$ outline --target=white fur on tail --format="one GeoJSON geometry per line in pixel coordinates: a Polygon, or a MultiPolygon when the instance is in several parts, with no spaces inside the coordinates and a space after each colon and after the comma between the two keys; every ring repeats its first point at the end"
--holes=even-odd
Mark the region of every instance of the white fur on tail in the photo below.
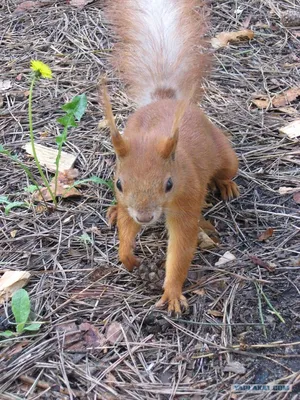
{"type": "Polygon", "coordinates": [[[120,39],[120,43],[116,47],[115,59],[118,67],[129,87],[134,98],[139,106],[144,105],[164,97],[169,97],[179,99],[185,98],[190,95],[193,85],[199,84],[205,68],[205,58],[201,55],[198,47],[201,43],[201,35],[204,29],[204,23],[195,7],[198,0],[112,0],[108,8],[109,16],[120,39]]]}

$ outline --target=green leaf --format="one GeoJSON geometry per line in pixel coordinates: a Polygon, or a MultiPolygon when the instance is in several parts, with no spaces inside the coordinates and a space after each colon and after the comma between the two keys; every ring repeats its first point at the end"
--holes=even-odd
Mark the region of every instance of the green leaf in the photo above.
{"type": "Polygon", "coordinates": [[[7,330],[3,332],[0,332],[0,337],[10,338],[10,337],[14,336],[14,332],[10,331],[11,330],[7,330]]]}
{"type": "Polygon", "coordinates": [[[83,242],[87,243],[91,243],[92,245],[92,240],[90,236],[86,233],[85,233],[81,235],[80,238],[83,242]]]}
{"type": "Polygon", "coordinates": [[[70,127],[77,127],[77,123],[76,122],[73,114],[66,114],[66,115],[57,119],[57,123],[58,122],[65,127],[69,128],[70,127]]]}
{"type": "Polygon", "coordinates": [[[8,215],[11,209],[17,207],[26,207],[24,208],[28,207],[28,204],[24,202],[18,201],[14,202],[9,202],[5,208],[5,215],[8,215]]]}
{"type": "Polygon", "coordinates": [[[114,186],[113,182],[110,180],[107,181],[103,179],[96,176],[92,176],[92,177],[86,179],[80,180],[74,182],[73,186],[75,186],[86,183],[91,182],[98,184],[102,184],[107,186],[108,187],[113,190],[114,186]]]}
{"type": "Polygon", "coordinates": [[[35,322],[29,325],[27,325],[24,327],[24,331],[38,331],[40,328],[42,324],[40,323],[35,322]]]}
{"type": "Polygon", "coordinates": [[[39,189],[40,188],[36,185],[29,185],[29,186],[24,188],[24,191],[29,193],[33,193],[39,189]]]}
{"type": "Polygon", "coordinates": [[[30,301],[28,293],[25,289],[19,289],[13,294],[11,303],[13,315],[14,315],[16,323],[17,323],[17,332],[20,333],[24,330],[24,327],[28,319],[30,312],[30,301]]]}
{"type": "Polygon", "coordinates": [[[75,117],[77,121],[80,121],[86,110],[87,106],[87,98],[85,94],[81,94],[76,96],[69,102],[62,106],[62,109],[68,113],[66,114],[70,114],[75,117]]]}
{"type": "Polygon", "coordinates": [[[10,202],[7,197],[8,196],[1,195],[0,198],[0,203],[9,204],[10,202]]]}

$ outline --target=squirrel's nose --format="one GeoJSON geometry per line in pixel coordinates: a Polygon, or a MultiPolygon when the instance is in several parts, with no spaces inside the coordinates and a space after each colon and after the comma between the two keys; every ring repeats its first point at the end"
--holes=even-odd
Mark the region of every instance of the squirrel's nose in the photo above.
{"type": "Polygon", "coordinates": [[[154,217],[152,213],[146,213],[148,214],[144,213],[146,214],[141,214],[136,216],[137,221],[140,223],[148,223],[152,221],[154,217]]]}

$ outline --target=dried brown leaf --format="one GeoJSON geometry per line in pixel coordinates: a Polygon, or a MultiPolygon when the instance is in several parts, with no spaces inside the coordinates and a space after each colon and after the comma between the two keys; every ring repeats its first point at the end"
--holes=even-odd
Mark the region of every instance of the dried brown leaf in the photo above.
{"type": "Polygon", "coordinates": [[[275,96],[274,100],[273,98],[272,101],[273,107],[280,107],[290,103],[291,102],[297,99],[300,95],[300,87],[293,87],[295,88],[291,88],[279,95],[275,96]]]}
{"type": "Polygon", "coordinates": [[[207,313],[208,314],[215,317],[223,317],[223,312],[221,312],[217,310],[208,310],[207,313]]]}
{"type": "Polygon", "coordinates": [[[298,204],[300,204],[300,191],[299,191],[293,194],[293,200],[298,204]]]}
{"type": "Polygon", "coordinates": [[[244,29],[236,32],[223,32],[219,34],[214,38],[211,41],[212,47],[216,49],[223,48],[221,47],[225,47],[231,42],[237,42],[241,41],[250,40],[254,38],[254,33],[253,31],[248,29],[244,29]]]}
{"type": "Polygon", "coordinates": [[[7,299],[11,297],[14,292],[23,287],[26,285],[30,277],[30,273],[26,271],[6,271],[2,276],[0,279],[0,304],[1,304],[7,299]]]}
{"type": "Polygon", "coordinates": [[[259,109],[264,109],[269,107],[271,103],[268,97],[263,95],[260,95],[255,98],[252,99],[251,102],[256,105],[259,109]]]}
{"type": "Polygon", "coordinates": [[[15,14],[21,14],[32,10],[40,7],[41,5],[42,4],[38,1],[25,1],[21,3],[20,3],[14,11],[15,14]]]}
{"type": "Polygon", "coordinates": [[[200,288],[202,289],[198,289],[191,292],[195,294],[196,294],[202,297],[205,296],[206,292],[204,288],[200,288]]]}
{"type": "Polygon", "coordinates": [[[201,249],[208,249],[216,247],[217,245],[204,231],[200,228],[201,230],[199,231],[198,238],[199,245],[201,249]]]}
{"type": "Polygon", "coordinates": [[[259,235],[258,240],[259,241],[261,242],[266,240],[270,238],[272,235],[273,237],[274,230],[273,228],[269,228],[267,229],[259,235]]]}
{"type": "Polygon", "coordinates": [[[286,135],[291,139],[294,139],[300,136],[300,119],[298,119],[281,128],[279,128],[279,132],[280,132],[286,135]]]}
{"type": "Polygon", "coordinates": [[[276,265],[273,263],[272,263],[265,261],[258,257],[254,255],[249,255],[249,259],[255,264],[264,268],[265,268],[270,272],[274,272],[276,268],[276,265]]]}
{"type": "MultiPolygon", "coordinates": [[[[70,169],[58,173],[57,187],[56,196],[60,197],[65,198],[76,196],[81,196],[81,194],[75,187],[71,187],[74,183],[74,178],[78,176],[78,171],[75,169],[70,169]]],[[[52,199],[51,195],[47,187],[41,188],[41,193],[38,191],[34,193],[33,197],[35,200],[42,201],[43,199],[46,201],[51,201],[52,199]]],[[[55,192],[55,178],[53,178],[49,186],[53,193],[55,192]]]]}
{"type": "Polygon", "coordinates": [[[55,330],[60,333],[64,333],[64,344],[65,350],[70,351],[84,351],[88,348],[102,347],[106,343],[106,339],[104,335],[100,333],[98,329],[93,325],[87,322],[82,323],[78,326],[73,322],[68,322],[58,325],[55,330]]]}
{"type": "Polygon", "coordinates": [[[114,344],[119,341],[123,339],[122,325],[118,322],[115,321],[113,322],[107,326],[106,333],[106,335],[105,335],[108,341],[112,344],[114,344]]]}

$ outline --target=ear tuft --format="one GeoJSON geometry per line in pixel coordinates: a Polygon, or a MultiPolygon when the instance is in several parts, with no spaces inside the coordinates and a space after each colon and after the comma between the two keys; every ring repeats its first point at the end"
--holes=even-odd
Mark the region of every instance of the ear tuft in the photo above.
{"type": "Polygon", "coordinates": [[[109,125],[112,141],[112,143],[117,155],[120,157],[123,157],[127,155],[129,151],[129,145],[126,139],[122,137],[116,126],[112,111],[112,107],[111,104],[106,85],[105,79],[104,78],[100,84],[102,88],[104,113],[106,118],[108,122],[108,127],[109,125]]]}
{"type": "Polygon", "coordinates": [[[179,135],[179,127],[183,116],[189,103],[188,101],[184,100],[178,103],[177,109],[176,109],[174,118],[171,132],[171,136],[166,138],[161,139],[159,143],[158,144],[157,149],[161,156],[166,159],[170,157],[174,157],[175,152],[178,141],[179,135]]]}

